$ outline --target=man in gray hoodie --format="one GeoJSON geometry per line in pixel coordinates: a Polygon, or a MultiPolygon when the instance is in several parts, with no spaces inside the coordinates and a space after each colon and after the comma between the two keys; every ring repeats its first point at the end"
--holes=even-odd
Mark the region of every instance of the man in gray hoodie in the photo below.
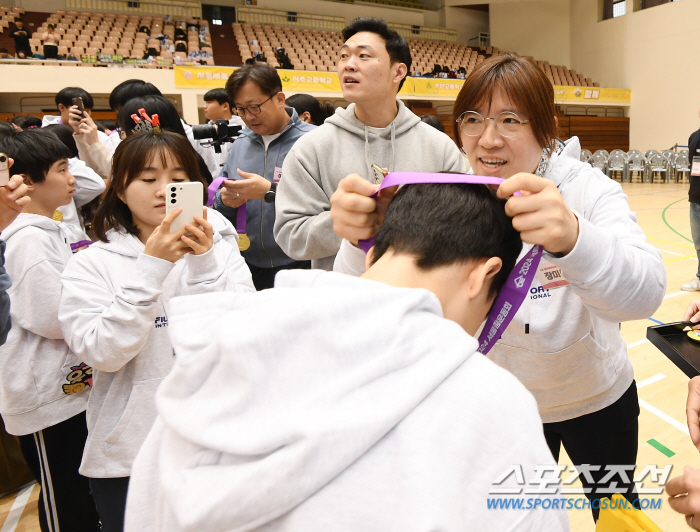
{"type": "Polygon", "coordinates": [[[466,172],[466,164],[454,142],[450,138],[424,123],[396,97],[411,66],[410,50],[405,40],[382,20],[368,17],[355,20],[343,30],[344,44],[341,50],[338,73],[344,98],[351,103],[346,110],[340,109],[321,126],[297,141],[285,159],[282,169],[284,177],[277,190],[274,236],[281,249],[292,258],[299,260],[312,260],[312,267],[331,270],[342,239],[334,233],[330,212],[330,199],[341,179],[351,174],[357,174],[374,183],[380,184],[384,175],[372,169],[373,165],[393,171],[442,172],[466,172]]]}

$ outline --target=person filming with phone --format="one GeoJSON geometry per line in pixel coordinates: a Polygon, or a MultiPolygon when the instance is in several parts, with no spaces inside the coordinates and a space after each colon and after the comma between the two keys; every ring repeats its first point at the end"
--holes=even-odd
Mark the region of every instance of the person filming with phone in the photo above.
{"type": "Polygon", "coordinates": [[[247,234],[250,246],[243,254],[252,274],[256,289],[272,288],[275,274],[282,269],[310,268],[310,262],[294,260],[285,254],[275,240],[273,233],[276,213],[275,202],[277,185],[283,177],[282,166],[287,155],[296,141],[315,127],[300,120],[295,110],[286,106],[281,80],[276,70],[263,62],[242,67],[231,75],[226,85],[229,101],[233,102],[239,116],[247,126],[230,149],[222,174],[226,179],[216,197],[215,208],[231,220],[240,234],[247,234]]]}

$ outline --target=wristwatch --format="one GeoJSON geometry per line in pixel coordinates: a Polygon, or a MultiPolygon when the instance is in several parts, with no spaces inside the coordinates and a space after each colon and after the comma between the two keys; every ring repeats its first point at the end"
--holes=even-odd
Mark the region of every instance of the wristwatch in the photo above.
{"type": "Polygon", "coordinates": [[[277,183],[273,182],[271,184],[270,190],[265,193],[263,198],[266,203],[273,203],[275,202],[276,194],[277,183]]]}

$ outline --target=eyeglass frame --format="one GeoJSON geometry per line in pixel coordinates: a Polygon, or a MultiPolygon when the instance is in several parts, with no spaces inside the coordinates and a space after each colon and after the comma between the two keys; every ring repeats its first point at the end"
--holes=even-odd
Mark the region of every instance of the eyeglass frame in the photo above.
{"type": "Polygon", "coordinates": [[[236,110],[237,116],[242,117],[247,112],[251,114],[251,116],[256,116],[260,115],[262,111],[261,108],[263,104],[269,101],[281,91],[277,91],[277,92],[273,94],[267,99],[259,104],[252,104],[245,107],[240,107],[233,105],[236,110]],[[259,112],[255,113],[254,114],[250,108],[257,107],[259,112]]]}
{"type": "Polygon", "coordinates": [[[480,137],[486,130],[487,127],[486,120],[493,120],[495,129],[502,137],[509,138],[515,138],[515,136],[504,135],[498,128],[496,120],[501,114],[509,114],[515,116],[520,125],[527,124],[531,120],[521,120],[517,114],[511,111],[503,111],[495,117],[484,117],[475,111],[466,111],[455,121],[458,125],[459,131],[469,137],[480,137]],[[483,120],[483,130],[478,134],[474,135],[470,135],[461,130],[461,126],[463,122],[463,117],[469,113],[476,115],[483,120]]]}

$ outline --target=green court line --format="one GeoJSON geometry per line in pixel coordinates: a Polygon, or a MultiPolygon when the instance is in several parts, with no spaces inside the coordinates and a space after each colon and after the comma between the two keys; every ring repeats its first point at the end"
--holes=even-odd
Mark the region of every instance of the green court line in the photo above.
{"type": "Polygon", "coordinates": [[[671,457],[677,454],[672,451],[654,439],[651,439],[646,442],[649,444],[660,452],[668,457],[671,457]]]}
{"type": "Polygon", "coordinates": [[[665,207],[662,213],[662,218],[667,227],[672,231],[682,238],[692,243],[694,241],[688,238],[677,231],[669,224],[666,218],[666,211],[672,206],[682,201],[687,201],[686,197],[678,200],[671,203],[665,207]]]}

